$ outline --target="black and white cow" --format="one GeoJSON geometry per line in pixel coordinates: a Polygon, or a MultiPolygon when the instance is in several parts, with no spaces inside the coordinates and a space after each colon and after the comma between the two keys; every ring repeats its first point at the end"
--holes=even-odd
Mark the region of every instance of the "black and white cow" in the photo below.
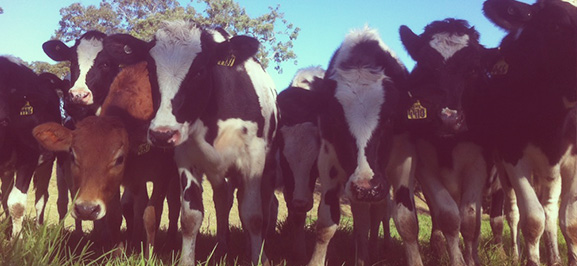
{"type": "Polygon", "coordinates": [[[306,256],[305,231],[306,213],[313,208],[313,194],[318,176],[317,159],[320,147],[320,138],[317,117],[309,113],[307,107],[314,104],[306,101],[310,98],[299,98],[298,90],[311,90],[311,85],[315,78],[323,78],[325,71],[319,66],[299,69],[292,80],[290,87],[279,93],[277,100],[281,116],[278,129],[276,150],[277,176],[283,187],[283,193],[288,211],[288,215],[285,225],[285,231],[290,234],[291,240],[295,243],[292,256],[296,259],[304,260],[306,256]]]}
{"type": "MultiPolygon", "coordinates": [[[[3,176],[3,188],[5,182],[13,183],[12,188],[7,196],[6,207],[12,220],[12,237],[17,236],[21,229],[27,203],[27,195],[33,176],[36,184],[36,199],[37,223],[43,223],[43,216],[46,203],[48,199],[48,182],[51,176],[54,155],[42,149],[34,139],[31,132],[34,127],[41,123],[51,121],[59,121],[60,117],[59,108],[59,102],[56,89],[61,89],[62,81],[53,74],[46,73],[38,75],[24,65],[22,61],[14,57],[3,55],[0,59],[0,91],[6,97],[7,101],[3,103],[8,105],[1,108],[8,112],[3,122],[5,133],[1,154],[2,160],[1,164],[5,164],[7,160],[14,159],[13,164],[16,175],[14,181],[12,176],[3,176]]],[[[14,171],[8,170],[8,174],[14,171]]]]}
{"type": "MultiPolygon", "coordinates": [[[[156,114],[149,127],[149,141],[158,147],[175,148],[175,155],[181,177],[182,199],[181,223],[183,237],[181,265],[195,265],[195,253],[196,239],[204,214],[201,181],[205,173],[213,188],[217,217],[218,256],[227,251],[229,238],[228,215],[232,206],[234,186],[238,187],[239,212],[243,226],[250,238],[250,257],[253,263],[258,263],[263,241],[263,211],[261,199],[261,182],[266,158],[275,134],[277,122],[276,91],[272,80],[254,57],[260,45],[256,39],[245,36],[230,37],[227,33],[221,30],[202,29],[189,22],[174,21],[163,23],[151,43],[147,43],[127,35],[115,35],[106,39],[105,48],[124,62],[148,60],[156,114]]],[[[262,259],[267,260],[263,252],[262,259]]]]}
{"type": "Polygon", "coordinates": [[[378,229],[385,214],[386,200],[389,196],[389,184],[393,187],[395,204],[393,216],[397,227],[404,241],[408,265],[422,265],[417,242],[418,229],[413,196],[414,179],[412,157],[414,150],[406,134],[400,134],[397,124],[401,85],[406,78],[407,70],[380,38],[376,30],[366,27],[363,29],[351,31],[333,56],[324,79],[315,81],[310,92],[302,91],[303,97],[313,97],[315,106],[311,107],[311,112],[318,115],[321,138],[321,146],[318,159],[318,165],[321,187],[321,201],[319,205],[315,248],[309,265],[325,265],[328,245],[336,230],[340,220],[340,198],[342,194],[350,200],[354,221],[354,232],[357,249],[357,262],[361,265],[369,263],[369,256],[376,256],[378,229]]]}
{"type": "MultiPolygon", "coordinates": [[[[479,265],[478,248],[483,194],[488,177],[489,168],[481,140],[476,132],[469,130],[469,114],[474,96],[488,79],[486,73],[486,59],[491,58],[489,50],[479,44],[479,33],[464,20],[446,19],[433,22],[426,26],[422,35],[417,35],[406,26],[401,26],[400,34],[403,44],[416,63],[414,68],[409,76],[407,88],[413,101],[407,112],[408,124],[415,138],[418,158],[416,174],[431,210],[434,231],[440,229],[443,233],[447,242],[451,265],[479,265]],[[463,237],[465,248],[463,253],[459,247],[459,231],[463,237]]],[[[431,238],[433,242],[439,238],[431,238]]]]}
{"type": "Polygon", "coordinates": [[[519,225],[524,236],[528,265],[540,264],[539,241],[544,232],[549,265],[562,264],[557,245],[557,219],[566,240],[569,254],[569,265],[577,265],[577,221],[577,203],[575,130],[575,107],[577,100],[577,8],[568,3],[558,0],[540,1],[533,5],[518,2],[504,6],[512,12],[530,12],[530,16],[519,23],[502,12],[493,12],[503,7],[503,0],[490,0],[485,2],[485,14],[492,21],[510,32],[499,47],[502,60],[507,67],[506,72],[492,79],[483,97],[478,97],[480,128],[485,129],[485,134],[497,150],[505,171],[517,197],[519,213],[519,225]],[[540,188],[534,189],[535,184],[540,188]]]}

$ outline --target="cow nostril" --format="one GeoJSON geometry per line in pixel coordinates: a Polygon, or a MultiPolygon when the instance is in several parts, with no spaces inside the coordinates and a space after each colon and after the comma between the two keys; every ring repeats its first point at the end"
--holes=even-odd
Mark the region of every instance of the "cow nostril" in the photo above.
{"type": "Polygon", "coordinates": [[[173,130],[149,130],[149,138],[151,142],[155,145],[163,146],[167,146],[174,145],[174,141],[175,142],[173,137],[177,134],[177,131],[173,130]]]}
{"type": "Polygon", "coordinates": [[[100,205],[98,204],[87,203],[83,203],[81,204],[75,204],[74,209],[78,217],[82,220],[94,220],[99,216],[101,209],[100,205]]]}

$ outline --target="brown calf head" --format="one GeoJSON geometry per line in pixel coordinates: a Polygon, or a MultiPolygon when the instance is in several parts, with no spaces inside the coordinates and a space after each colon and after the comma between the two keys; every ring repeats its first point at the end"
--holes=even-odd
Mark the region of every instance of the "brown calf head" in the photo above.
{"type": "Polygon", "coordinates": [[[47,123],[37,126],[33,131],[34,136],[42,146],[53,151],[69,151],[72,158],[70,163],[74,182],[74,187],[77,192],[74,208],[72,213],[73,217],[85,220],[98,220],[105,216],[107,207],[111,200],[118,191],[122,182],[126,159],[129,149],[128,135],[124,125],[121,120],[115,117],[99,117],[93,116],[84,119],[78,123],[76,130],[70,130],[56,123],[47,123]]]}

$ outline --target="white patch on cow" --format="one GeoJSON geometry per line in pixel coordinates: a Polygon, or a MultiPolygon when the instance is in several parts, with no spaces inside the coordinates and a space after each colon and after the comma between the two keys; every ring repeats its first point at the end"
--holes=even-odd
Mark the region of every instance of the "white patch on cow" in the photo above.
{"type": "Polygon", "coordinates": [[[210,31],[212,36],[213,36],[213,40],[218,43],[221,43],[227,40],[228,38],[222,35],[219,31],[213,30],[208,30],[210,31]]]}
{"type": "Polygon", "coordinates": [[[343,108],[348,127],[352,135],[355,139],[358,150],[358,166],[353,175],[353,178],[371,179],[374,174],[369,165],[365,152],[365,148],[371,138],[374,131],[379,123],[381,107],[385,101],[385,97],[383,85],[383,79],[387,78],[382,71],[376,71],[369,69],[361,68],[363,69],[349,69],[347,70],[337,69],[335,75],[329,77],[337,82],[337,86],[335,96],[343,108]]]}
{"type": "Polygon", "coordinates": [[[319,130],[317,126],[310,122],[306,122],[297,125],[281,127],[280,132],[284,141],[284,147],[282,151],[293,174],[295,186],[293,194],[293,200],[298,200],[307,201],[311,200],[312,194],[310,194],[309,183],[310,173],[318,156],[320,147],[319,136],[319,130]]]}
{"type": "Polygon", "coordinates": [[[183,21],[164,22],[162,26],[155,35],[156,40],[156,44],[150,51],[150,55],[155,60],[160,96],[160,105],[155,117],[151,122],[150,129],[155,130],[160,128],[174,130],[178,131],[180,136],[175,145],[179,145],[185,141],[188,137],[186,130],[188,127],[188,123],[178,123],[172,112],[172,101],[177,93],[197,54],[202,51],[201,42],[201,38],[202,30],[196,27],[194,24],[183,21]]]}
{"type": "Polygon", "coordinates": [[[302,88],[307,90],[311,90],[310,85],[313,81],[315,77],[322,78],[323,78],[325,74],[325,70],[321,68],[323,67],[317,66],[310,66],[312,67],[303,68],[298,70],[294,77],[290,86],[293,87],[297,87],[302,88]]]}
{"type": "Polygon", "coordinates": [[[260,107],[264,120],[264,134],[267,135],[271,127],[271,123],[275,122],[270,119],[272,116],[277,117],[276,96],[277,94],[274,82],[270,76],[262,67],[258,62],[251,58],[244,63],[245,69],[252,82],[253,87],[258,97],[260,107]]]}
{"type": "Polygon", "coordinates": [[[442,55],[445,60],[447,60],[452,57],[455,53],[468,46],[469,36],[465,35],[460,36],[455,34],[447,33],[438,33],[433,35],[429,44],[430,46],[442,55]]]}
{"type": "MultiPolygon", "coordinates": [[[[74,83],[69,92],[74,95],[88,94],[92,93],[88,87],[86,80],[88,71],[91,69],[97,56],[99,52],[103,50],[103,44],[101,40],[94,38],[89,39],[81,39],[76,51],[77,51],[78,62],[79,68],[79,74],[78,78],[74,83]]],[[[92,104],[94,99],[90,96],[86,104],[92,104]]]]}
{"type": "Polygon", "coordinates": [[[24,193],[20,190],[14,186],[13,187],[13,188],[8,196],[7,207],[8,205],[9,210],[13,208],[15,205],[19,204],[25,208],[27,204],[27,194],[24,193]]]}

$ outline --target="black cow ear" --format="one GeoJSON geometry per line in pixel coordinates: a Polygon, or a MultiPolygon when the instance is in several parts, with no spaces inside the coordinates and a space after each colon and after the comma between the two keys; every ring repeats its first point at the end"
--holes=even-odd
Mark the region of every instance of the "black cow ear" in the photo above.
{"type": "Polygon", "coordinates": [[[418,61],[417,59],[418,55],[418,51],[420,50],[422,43],[420,36],[419,36],[413,32],[410,28],[404,25],[402,25],[399,30],[401,41],[405,47],[405,48],[409,54],[413,59],[413,60],[418,61]]]}
{"type": "Polygon", "coordinates": [[[245,36],[235,36],[229,40],[217,44],[216,49],[216,54],[217,64],[227,66],[232,66],[241,62],[243,62],[252,57],[256,55],[260,44],[257,39],[251,37],[245,36]]]}
{"type": "Polygon", "coordinates": [[[534,12],[534,6],[521,2],[513,0],[487,0],[483,5],[483,11],[486,17],[497,26],[505,30],[510,31],[516,30],[522,27],[531,19],[534,12]]]}
{"type": "Polygon", "coordinates": [[[115,59],[118,63],[123,64],[129,65],[137,63],[146,60],[150,47],[149,43],[146,42],[127,34],[117,34],[106,37],[103,42],[104,50],[115,59]]]}
{"type": "Polygon", "coordinates": [[[59,62],[62,61],[69,61],[71,58],[72,54],[72,49],[62,42],[63,41],[57,40],[51,40],[46,42],[41,46],[46,54],[52,59],[59,62]]]}

